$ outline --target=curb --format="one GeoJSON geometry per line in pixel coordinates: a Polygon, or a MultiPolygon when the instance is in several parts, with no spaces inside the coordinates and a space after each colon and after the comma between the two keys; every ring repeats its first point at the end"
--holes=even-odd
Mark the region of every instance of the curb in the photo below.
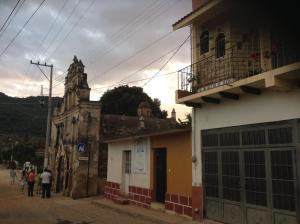
{"type": "Polygon", "coordinates": [[[130,216],[134,218],[138,218],[143,220],[145,221],[149,221],[154,223],[163,224],[172,224],[169,222],[167,222],[160,219],[154,217],[150,217],[139,213],[134,213],[130,211],[125,211],[124,209],[116,208],[116,207],[101,203],[102,202],[92,201],[91,202],[92,204],[100,207],[105,209],[109,209],[119,213],[124,214],[130,216]]]}

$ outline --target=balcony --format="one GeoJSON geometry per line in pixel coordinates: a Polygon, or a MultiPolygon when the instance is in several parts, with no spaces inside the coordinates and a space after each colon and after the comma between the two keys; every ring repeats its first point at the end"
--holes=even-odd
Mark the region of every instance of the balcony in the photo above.
{"type": "Polygon", "coordinates": [[[295,50],[288,50],[283,47],[271,50],[267,49],[246,50],[236,46],[225,50],[225,56],[217,58],[215,54],[207,56],[202,56],[201,60],[193,64],[178,71],[178,91],[176,91],[176,102],[192,106],[201,106],[201,104],[206,102],[213,103],[220,103],[221,98],[238,99],[241,93],[248,93],[259,94],[263,88],[270,88],[286,90],[293,87],[294,80],[300,80],[300,52],[295,50]]]}

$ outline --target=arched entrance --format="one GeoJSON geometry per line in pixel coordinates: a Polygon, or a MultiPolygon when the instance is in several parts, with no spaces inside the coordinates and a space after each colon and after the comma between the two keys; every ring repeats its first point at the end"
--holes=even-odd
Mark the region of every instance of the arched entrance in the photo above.
{"type": "Polygon", "coordinates": [[[56,190],[56,193],[62,192],[60,191],[63,189],[64,181],[64,160],[63,156],[60,156],[59,158],[57,172],[56,190]]]}
{"type": "Polygon", "coordinates": [[[56,162],[55,166],[56,170],[55,186],[55,192],[58,193],[63,192],[68,186],[68,181],[69,177],[68,176],[69,162],[67,157],[66,152],[63,145],[61,144],[58,151],[56,158],[56,162]]]}

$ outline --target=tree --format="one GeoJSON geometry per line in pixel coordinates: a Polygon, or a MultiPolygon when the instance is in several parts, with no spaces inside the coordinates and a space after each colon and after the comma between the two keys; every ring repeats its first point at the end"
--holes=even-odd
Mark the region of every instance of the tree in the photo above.
{"type": "Polygon", "coordinates": [[[192,117],[191,114],[186,114],[186,118],[184,120],[178,119],[180,127],[185,128],[191,128],[192,117]]]}
{"type": "Polygon", "coordinates": [[[139,104],[144,101],[149,103],[151,107],[153,116],[159,118],[167,118],[167,112],[161,110],[160,105],[160,100],[156,99],[152,99],[144,92],[142,88],[134,86],[132,88],[126,85],[124,86],[117,87],[111,90],[106,91],[103,95],[100,100],[101,104],[101,109],[103,114],[116,114],[132,116],[137,116],[137,109],[139,104]]]}
{"type": "Polygon", "coordinates": [[[14,160],[18,161],[20,165],[27,161],[31,161],[31,162],[35,161],[36,157],[36,148],[31,144],[17,144],[13,149],[13,156],[14,160]]]}

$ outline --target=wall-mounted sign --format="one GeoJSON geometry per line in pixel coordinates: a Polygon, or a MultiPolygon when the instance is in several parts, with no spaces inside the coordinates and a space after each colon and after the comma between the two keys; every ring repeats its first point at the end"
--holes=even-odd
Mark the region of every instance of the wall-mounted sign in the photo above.
{"type": "Polygon", "coordinates": [[[76,149],[77,147],[77,151],[80,152],[85,152],[86,150],[86,144],[82,143],[78,143],[76,149]]]}
{"type": "Polygon", "coordinates": [[[147,172],[147,163],[148,159],[147,152],[147,139],[141,139],[137,141],[136,141],[134,145],[134,160],[133,165],[134,173],[142,174],[146,174],[147,172]]]}
{"type": "Polygon", "coordinates": [[[83,161],[87,161],[88,159],[88,157],[79,157],[78,160],[83,161]]]}

